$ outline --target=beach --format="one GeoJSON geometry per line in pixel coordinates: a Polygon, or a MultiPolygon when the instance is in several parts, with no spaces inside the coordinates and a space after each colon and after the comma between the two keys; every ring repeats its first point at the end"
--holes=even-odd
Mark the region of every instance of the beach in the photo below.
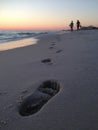
{"type": "Polygon", "coordinates": [[[13,41],[2,43],[0,43],[0,51],[4,51],[9,50],[16,48],[18,48],[28,46],[34,44],[36,44],[37,40],[38,39],[30,38],[23,38],[25,39],[21,39],[19,40],[13,41]]]}
{"type": "MultiPolygon", "coordinates": [[[[98,30],[89,30],[85,31],[75,31],[68,33],[65,32],[52,34],[47,34],[39,36],[38,39],[37,44],[32,45],[30,41],[29,46],[20,47],[4,51],[2,49],[0,52],[0,130],[98,130],[98,30]],[[41,104],[38,100],[42,99],[46,101],[47,95],[49,95],[47,102],[42,105],[41,109],[39,109],[39,105],[37,106],[38,112],[26,116],[22,116],[19,112],[21,104],[26,100],[29,105],[31,104],[34,105],[38,103],[41,104]],[[45,86],[43,87],[43,83],[47,81],[51,84],[50,85],[46,93],[45,86]],[[53,85],[52,80],[60,85],[59,86],[55,85],[55,89],[53,89],[53,85]],[[45,90],[40,90],[45,92],[39,92],[40,85],[45,90]],[[31,99],[29,102],[29,97],[31,94],[31,99]],[[35,98],[35,104],[32,103],[35,98]],[[57,86],[60,88],[57,90],[57,86]],[[40,97],[38,99],[36,95],[40,97]]],[[[17,40],[18,43],[22,43],[21,42],[17,40]]]]}

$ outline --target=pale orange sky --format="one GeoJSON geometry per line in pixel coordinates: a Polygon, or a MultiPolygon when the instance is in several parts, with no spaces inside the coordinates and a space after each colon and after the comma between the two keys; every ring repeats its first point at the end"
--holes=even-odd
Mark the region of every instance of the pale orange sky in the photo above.
{"type": "Polygon", "coordinates": [[[78,18],[81,22],[83,26],[88,25],[93,25],[98,26],[98,19],[97,14],[98,10],[97,6],[98,4],[98,0],[0,0],[0,29],[22,29],[27,30],[31,29],[36,30],[61,29],[65,29],[69,28],[69,24],[72,19],[74,22],[75,23],[78,18]]]}

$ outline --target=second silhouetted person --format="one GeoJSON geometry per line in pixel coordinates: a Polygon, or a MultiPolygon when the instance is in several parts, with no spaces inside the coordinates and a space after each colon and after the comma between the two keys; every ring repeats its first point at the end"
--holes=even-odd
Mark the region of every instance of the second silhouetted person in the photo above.
{"type": "Polygon", "coordinates": [[[79,30],[81,26],[80,23],[80,21],[78,19],[76,24],[77,26],[77,30],[79,30]]]}

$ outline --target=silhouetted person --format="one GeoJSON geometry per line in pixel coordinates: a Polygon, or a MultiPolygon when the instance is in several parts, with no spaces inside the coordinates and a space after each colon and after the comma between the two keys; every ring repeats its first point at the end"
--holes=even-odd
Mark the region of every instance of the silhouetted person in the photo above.
{"type": "Polygon", "coordinates": [[[77,26],[77,30],[79,30],[81,26],[80,23],[80,21],[78,19],[76,24],[77,26]]]}
{"type": "Polygon", "coordinates": [[[70,24],[70,26],[69,24],[71,31],[73,31],[74,24],[72,20],[70,24]]]}

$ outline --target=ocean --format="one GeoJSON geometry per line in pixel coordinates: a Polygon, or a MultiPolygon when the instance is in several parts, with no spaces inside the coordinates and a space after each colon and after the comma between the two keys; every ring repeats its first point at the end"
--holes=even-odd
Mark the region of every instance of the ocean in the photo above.
{"type": "Polygon", "coordinates": [[[38,36],[48,34],[54,34],[59,35],[57,34],[67,33],[67,31],[53,31],[55,30],[51,31],[31,31],[31,30],[29,31],[25,30],[27,31],[22,30],[18,31],[14,30],[15,31],[9,30],[0,30],[0,51],[10,50],[11,49],[18,48],[31,45],[36,44],[38,40],[38,36]]]}
{"type": "Polygon", "coordinates": [[[34,37],[38,36],[42,34],[46,34],[49,32],[41,31],[30,31],[32,30],[28,31],[23,31],[25,30],[21,31],[22,30],[18,31],[6,30],[7,31],[4,30],[2,31],[0,31],[0,43],[6,43],[10,41],[14,41],[19,40],[26,38],[34,37]]]}
{"type": "Polygon", "coordinates": [[[37,43],[38,40],[37,37],[38,36],[46,34],[48,34],[48,32],[44,31],[31,31],[31,30],[29,31],[25,30],[27,31],[22,30],[18,31],[14,30],[15,31],[9,30],[5,30],[7,31],[3,30],[3,32],[1,29],[0,31],[0,52],[3,51],[9,50],[11,49],[18,48],[26,46],[32,45],[36,43],[37,43]]]}

